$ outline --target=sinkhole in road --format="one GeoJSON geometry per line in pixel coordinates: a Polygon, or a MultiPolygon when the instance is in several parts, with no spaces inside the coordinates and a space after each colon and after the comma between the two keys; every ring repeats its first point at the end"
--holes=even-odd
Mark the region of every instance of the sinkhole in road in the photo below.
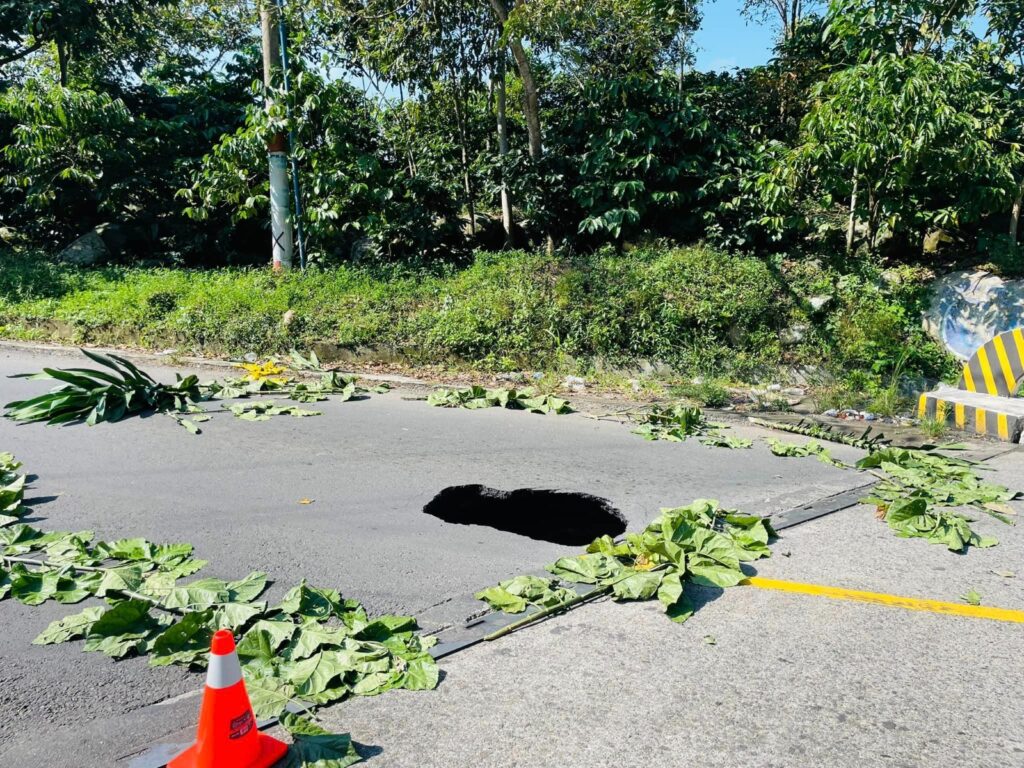
{"type": "Polygon", "coordinates": [[[582,546],[605,534],[615,537],[625,532],[626,522],[622,514],[606,499],[583,493],[526,488],[504,491],[481,485],[449,486],[440,492],[422,509],[425,513],[449,523],[468,525],[482,525],[536,539],[569,546],[582,546]]]}

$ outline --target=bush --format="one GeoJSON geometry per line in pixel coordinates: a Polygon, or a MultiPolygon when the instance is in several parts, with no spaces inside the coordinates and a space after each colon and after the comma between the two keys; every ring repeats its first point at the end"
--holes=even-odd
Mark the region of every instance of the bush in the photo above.
{"type": "MultiPolygon", "coordinates": [[[[885,385],[896,371],[934,376],[953,372],[949,357],[919,329],[915,307],[922,300],[920,286],[906,281],[885,288],[858,276],[838,280],[828,270],[799,261],[790,267],[771,266],[760,259],[703,248],[651,247],[619,255],[610,250],[571,259],[527,252],[479,253],[469,267],[341,266],[278,276],[265,269],[186,270],[112,267],[87,270],[49,263],[32,254],[0,254],[0,335],[81,343],[133,344],[210,354],[273,354],[324,343],[347,347],[397,349],[414,363],[454,363],[494,370],[574,368],[583,371],[661,363],[692,377],[745,379],[774,377],[780,364],[809,364],[856,372],[863,390],[885,385]],[[827,288],[830,281],[836,284],[832,311],[807,316],[802,297],[827,288]],[[801,346],[783,348],[780,333],[797,321],[811,325],[801,346]]],[[[706,400],[720,400],[709,386],[706,400]]]]}

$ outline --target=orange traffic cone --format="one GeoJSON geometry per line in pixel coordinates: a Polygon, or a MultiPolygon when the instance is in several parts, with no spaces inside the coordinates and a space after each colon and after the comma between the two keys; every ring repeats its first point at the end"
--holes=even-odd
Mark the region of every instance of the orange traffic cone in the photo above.
{"type": "Polygon", "coordinates": [[[206,682],[195,743],[168,763],[168,768],[269,768],[284,756],[287,750],[287,744],[259,732],[242,676],[233,635],[229,630],[219,630],[213,635],[206,682]]]}

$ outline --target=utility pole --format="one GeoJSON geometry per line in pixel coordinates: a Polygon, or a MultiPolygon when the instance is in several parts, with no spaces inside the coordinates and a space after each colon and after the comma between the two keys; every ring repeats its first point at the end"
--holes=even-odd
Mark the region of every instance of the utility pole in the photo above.
{"type": "MultiPolygon", "coordinates": [[[[269,164],[272,247],[273,269],[277,271],[287,271],[292,268],[293,248],[291,225],[287,142],[284,133],[275,133],[270,138],[267,145],[269,164]]],[[[274,104],[273,97],[276,75],[280,73],[280,36],[275,14],[280,13],[280,8],[270,0],[263,0],[260,10],[263,62],[263,76],[266,95],[266,108],[269,112],[274,104]]]]}
{"type": "Polygon", "coordinates": [[[290,162],[293,202],[294,230],[300,268],[304,273],[307,265],[305,236],[303,226],[303,208],[299,170],[296,152],[297,144],[292,118],[290,71],[287,32],[285,18],[285,0],[274,0],[278,13],[278,27],[283,90],[287,101],[287,115],[289,119],[288,149],[290,162]]]}

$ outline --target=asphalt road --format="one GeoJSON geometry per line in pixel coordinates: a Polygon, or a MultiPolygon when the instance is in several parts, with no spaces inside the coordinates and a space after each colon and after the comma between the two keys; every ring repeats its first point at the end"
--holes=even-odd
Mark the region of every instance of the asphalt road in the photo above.
{"type": "MultiPolygon", "coordinates": [[[[195,437],[161,416],[108,425],[53,428],[0,421],[0,450],[12,450],[37,477],[30,492],[39,525],[47,529],[93,530],[100,539],[142,535],[155,541],[189,541],[210,564],[201,575],[237,578],[252,570],[266,571],[276,582],[272,598],[303,578],[363,601],[371,612],[411,612],[432,629],[458,622],[478,608],[471,592],[516,573],[536,569],[566,552],[565,547],[484,527],[452,525],[422,513],[423,506],[447,486],[480,483],[499,489],[542,488],[584,492],[608,499],[636,529],[650,520],[660,508],[707,496],[760,515],[776,513],[862,484],[863,476],[806,459],[779,459],[761,445],[746,451],[643,441],[621,425],[574,416],[540,416],[519,412],[446,410],[404,400],[401,390],[355,402],[316,404],[324,416],[247,424],[220,413],[195,437]]],[[[382,744],[371,766],[440,765],[632,765],[598,760],[570,751],[562,761],[522,746],[525,763],[504,759],[499,741],[467,736],[459,715],[486,698],[491,725],[520,708],[505,736],[546,743],[566,737],[565,729],[529,730],[531,715],[523,688],[542,683],[535,670],[515,662],[518,647],[528,656],[549,652],[569,668],[567,696],[581,686],[575,661],[591,653],[581,635],[607,644],[600,668],[616,698],[647,708],[640,672],[624,653],[633,643],[650,643],[650,658],[671,671],[657,687],[662,697],[679,696],[675,727],[707,728],[686,700],[693,693],[667,685],[689,669],[661,638],[666,631],[690,644],[696,623],[679,628],[655,616],[649,638],[643,613],[627,615],[601,606],[558,621],[596,623],[593,633],[561,632],[536,648],[531,645],[558,627],[554,624],[509,640],[507,645],[467,651],[442,664],[449,675],[432,704],[397,694],[334,708],[343,724],[354,713],[358,740],[382,744]],[[462,697],[450,717],[451,753],[420,737],[443,738],[444,728],[428,725],[452,697],[462,697]],[[394,744],[392,729],[419,727],[419,737],[394,744]],[[471,745],[494,754],[490,762],[465,751],[471,745]]],[[[149,669],[143,659],[115,663],[72,645],[33,647],[29,642],[49,621],[70,612],[59,604],[30,608],[9,600],[0,605],[0,765],[108,766],[194,723],[200,677],[175,668],[149,669]]],[[[731,625],[746,643],[775,626],[790,645],[802,643],[792,620],[771,602],[737,603],[746,619],[729,618],[713,651],[721,653],[731,625]]],[[[0,349],[0,376],[71,362],[67,358],[0,349]]],[[[44,392],[48,383],[0,378],[0,400],[44,392]]],[[[582,734],[607,726],[606,716],[598,709],[574,723],[582,734]]],[[[811,641],[822,644],[832,616],[804,617],[821,630],[811,641]]],[[[776,663],[739,654],[737,671],[776,663]]],[[[813,674],[788,695],[816,695],[813,674]]],[[[1007,687],[1001,707],[1019,710],[1020,696],[1007,687]]],[[[871,648],[892,655],[891,641],[882,635],[871,640],[871,648]]],[[[821,542],[806,545],[810,560],[822,564],[821,542]]],[[[729,601],[721,597],[700,613],[717,615],[729,601]]],[[[832,453],[850,461],[860,453],[837,445],[832,453]]],[[[830,542],[828,518],[813,526],[830,542]]],[[[771,712],[750,700],[751,718],[771,712]]],[[[740,427],[737,435],[768,435],[757,428],[740,427]]],[[[747,765],[740,752],[721,765],[747,765]]],[[[655,730],[660,749],[673,732],[655,730]]]]}
{"type": "MultiPolygon", "coordinates": [[[[1020,686],[1024,625],[958,617],[742,587],[718,593],[696,592],[707,601],[682,627],[667,620],[657,604],[595,603],[502,639],[470,648],[444,661],[445,681],[429,698],[412,692],[346,702],[322,714],[327,727],[347,732],[377,753],[369,765],[391,768],[636,768],[698,766],[715,768],[995,768],[1024,765],[1024,695],[1020,686]]],[[[999,546],[958,555],[922,541],[898,539],[865,507],[856,507],[785,531],[770,559],[756,563],[759,576],[958,603],[969,589],[982,594],[982,604],[1024,611],[1024,530],[984,518],[975,527],[1000,539],[999,546]]],[[[995,481],[1018,486],[1024,479],[1024,452],[995,459],[995,481]]],[[[1024,502],[1013,503],[1024,514],[1024,502]]]]}

